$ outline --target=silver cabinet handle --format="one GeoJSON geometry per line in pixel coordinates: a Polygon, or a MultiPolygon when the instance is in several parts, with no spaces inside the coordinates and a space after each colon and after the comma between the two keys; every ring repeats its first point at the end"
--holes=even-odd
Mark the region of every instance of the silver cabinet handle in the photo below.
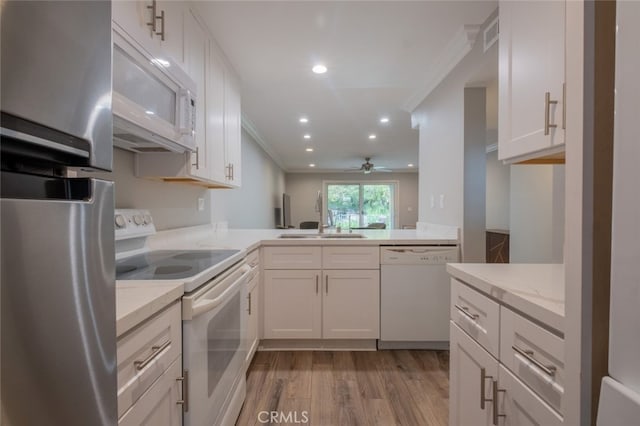
{"type": "Polygon", "coordinates": [[[551,100],[550,97],[550,92],[545,92],[545,118],[544,135],[549,135],[550,131],[550,128],[555,128],[558,126],[555,124],[550,124],[550,106],[553,105],[557,104],[559,102],[556,100],[551,100]]]}
{"type": "Polygon", "coordinates": [[[454,307],[459,310],[459,311],[470,319],[474,321],[476,321],[479,317],[479,315],[477,314],[472,314],[468,312],[469,308],[467,307],[460,306],[456,304],[454,307]]]}
{"type": "Polygon", "coordinates": [[[328,294],[328,288],[329,280],[329,276],[327,275],[325,275],[325,286],[326,294],[328,294]]]}
{"type": "Polygon", "coordinates": [[[161,28],[160,32],[156,32],[156,35],[160,35],[161,37],[161,41],[165,41],[165,12],[163,9],[161,12],[161,15],[156,17],[158,19],[160,19],[161,24],[161,28]]]}
{"type": "Polygon", "coordinates": [[[230,164],[231,176],[231,180],[235,180],[234,165],[233,163],[230,164]]]}
{"type": "Polygon", "coordinates": [[[565,130],[566,128],[566,83],[563,83],[563,98],[562,123],[562,129],[565,130]]]}
{"type": "Polygon", "coordinates": [[[545,365],[541,363],[541,362],[534,358],[535,353],[531,350],[525,350],[513,344],[512,349],[521,355],[526,359],[532,363],[546,374],[552,377],[554,377],[557,371],[557,367],[553,365],[545,365]]]}
{"type": "Polygon", "coordinates": [[[499,389],[498,388],[498,382],[493,380],[492,384],[493,398],[493,424],[494,426],[498,426],[498,422],[500,417],[506,417],[506,415],[504,414],[499,414],[498,411],[498,393],[503,393],[507,391],[499,389]]]}
{"type": "Polygon", "coordinates": [[[196,147],[195,155],[196,157],[194,165],[193,163],[192,166],[193,166],[197,169],[195,170],[199,170],[199,147],[196,147]]]}
{"type": "Polygon", "coordinates": [[[248,315],[252,315],[252,293],[250,292],[247,297],[248,299],[248,315]]]}
{"type": "Polygon", "coordinates": [[[171,344],[171,339],[159,346],[152,346],[152,352],[148,357],[141,361],[135,361],[134,364],[137,370],[142,370],[151,362],[165,349],[171,344]]]}
{"type": "Polygon", "coordinates": [[[485,385],[486,378],[487,379],[493,379],[493,376],[490,376],[486,375],[486,369],[483,367],[481,370],[480,397],[480,406],[481,410],[485,410],[485,402],[490,402],[493,400],[490,398],[486,398],[485,385]]]}
{"type": "Polygon", "coordinates": [[[316,274],[316,294],[320,293],[319,292],[319,275],[316,274]]]}
{"type": "Polygon", "coordinates": [[[156,6],[156,0],[152,0],[152,5],[146,8],[151,10],[151,22],[147,22],[146,24],[151,27],[153,33],[157,32],[156,31],[156,18],[157,20],[156,13],[157,4],[156,6]]]}
{"type": "Polygon", "coordinates": [[[182,405],[183,412],[188,412],[188,370],[183,370],[183,375],[175,380],[182,383],[182,399],[177,401],[175,404],[182,405]]]}

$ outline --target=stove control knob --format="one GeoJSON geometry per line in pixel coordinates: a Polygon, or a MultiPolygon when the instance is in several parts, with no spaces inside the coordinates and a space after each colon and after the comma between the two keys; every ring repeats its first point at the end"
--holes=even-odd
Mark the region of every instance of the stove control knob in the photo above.
{"type": "Polygon", "coordinates": [[[115,224],[117,228],[121,228],[125,227],[126,223],[126,221],[123,215],[116,215],[115,218],[115,224]]]}
{"type": "Polygon", "coordinates": [[[143,221],[143,220],[142,216],[138,215],[135,215],[133,219],[134,219],[134,223],[137,225],[142,225],[143,221]]]}
{"type": "Polygon", "coordinates": [[[152,223],[152,219],[151,215],[148,214],[144,216],[144,223],[146,224],[150,224],[152,223]]]}

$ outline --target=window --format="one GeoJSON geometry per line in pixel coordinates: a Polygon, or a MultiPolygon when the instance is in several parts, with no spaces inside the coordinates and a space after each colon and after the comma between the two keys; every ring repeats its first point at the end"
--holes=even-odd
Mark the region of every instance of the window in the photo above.
{"type": "Polygon", "coordinates": [[[339,226],[345,229],[352,228],[367,227],[373,224],[385,223],[386,228],[395,228],[395,209],[397,186],[397,182],[325,182],[325,198],[327,202],[327,223],[334,227],[339,226]]]}

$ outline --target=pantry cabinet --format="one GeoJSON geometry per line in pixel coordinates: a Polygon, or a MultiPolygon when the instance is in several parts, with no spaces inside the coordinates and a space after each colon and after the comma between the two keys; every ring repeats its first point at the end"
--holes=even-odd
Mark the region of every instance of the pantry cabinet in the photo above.
{"type": "Polygon", "coordinates": [[[379,308],[380,302],[379,279],[379,262],[372,263],[370,259],[378,259],[377,255],[379,251],[377,247],[337,247],[286,246],[282,247],[265,247],[264,255],[264,339],[379,339],[379,308]],[[346,258],[351,258],[354,263],[339,263],[339,269],[319,269],[323,266],[336,265],[337,251],[346,258]],[[365,264],[371,269],[364,269],[365,264]]]}
{"type": "Polygon", "coordinates": [[[499,1],[499,159],[514,163],[542,157],[559,156],[564,151],[565,137],[565,14],[565,1],[521,2],[499,1]]]}

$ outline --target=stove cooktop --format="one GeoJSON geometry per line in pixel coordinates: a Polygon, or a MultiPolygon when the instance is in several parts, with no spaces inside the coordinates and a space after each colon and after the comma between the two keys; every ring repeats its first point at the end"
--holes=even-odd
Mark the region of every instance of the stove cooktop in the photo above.
{"type": "Polygon", "coordinates": [[[154,251],[122,259],[116,262],[116,280],[164,280],[182,279],[194,276],[212,267],[239,252],[240,250],[215,249],[217,250],[181,250],[177,251],[169,250],[154,251]]]}

